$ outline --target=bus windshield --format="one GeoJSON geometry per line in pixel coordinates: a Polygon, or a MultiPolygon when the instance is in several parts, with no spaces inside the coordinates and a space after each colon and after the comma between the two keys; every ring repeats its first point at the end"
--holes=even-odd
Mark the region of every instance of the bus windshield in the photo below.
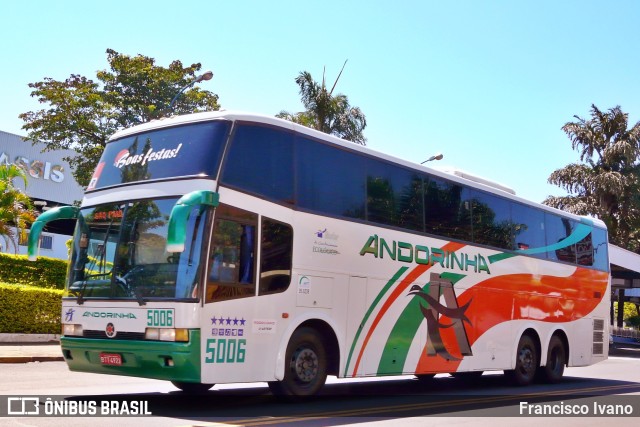
{"type": "Polygon", "coordinates": [[[197,300],[197,285],[200,280],[200,257],[204,232],[206,207],[195,205],[190,213],[186,229],[187,243],[184,252],[166,252],[166,245],[169,216],[177,198],[167,199],[143,200],[101,205],[80,210],[73,241],[69,274],[65,297],[76,298],[80,304],[87,298],[110,299],[132,299],[143,305],[149,300],[197,300]]]}
{"type": "Polygon", "coordinates": [[[215,178],[230,125],[228,121],[218,120],[209,122],[191,124],[159,129],[124,137],[108,143],[95,170],[87,189],[89,191],[116,185],[152,180],[192,176],[206,176],[215,178]]]}

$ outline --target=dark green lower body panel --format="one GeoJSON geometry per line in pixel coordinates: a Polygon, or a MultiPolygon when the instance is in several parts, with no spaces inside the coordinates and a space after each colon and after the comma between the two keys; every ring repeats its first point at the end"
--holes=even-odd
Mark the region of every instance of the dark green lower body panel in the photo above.
{"type": "Polygon", "coordinates": [[[190,330],[188,343],[181,342],[139,341],[108,339],[92,339],[65,337],[61,337],[61,345],[63,354],[70,370],[75,371],[140,377],[185,382],[200,382],[200,330],[190,330]],[[100,353],[119,354],[122,359],[122,365],[118,366],[105,365],[101,363],[100,353]]]}

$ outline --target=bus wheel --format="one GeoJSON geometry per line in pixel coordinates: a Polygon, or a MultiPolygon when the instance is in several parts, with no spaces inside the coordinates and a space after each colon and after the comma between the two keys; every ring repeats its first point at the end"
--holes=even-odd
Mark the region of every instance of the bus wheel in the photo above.
{"type": "Polygon", "coordinates": [[[548,383],[558,383],[562,378],[566,362],[566,353],[563,342],[559,337],[554,335],[551,338],[547,355],[547,361],[545,366],[540,368],[542,380],[548,383]]]}
{"type": "Polygon", "coordinates": [[[317,331],[311,328],[300,328],[294,332],[286,349],[285,373],[282,381],[268,382],[269,387],[274,395],[291,397],[296,396],[310,396],[316,394],[325,383],[327,374],[327,358],[323,343],[317,331]]]}
{"type": "Polygon", "coordinates": [[[206,392],[214,386],[214,384],[194,383],[187,382],[171,381],[174,386],[182,391],[186,393],[194,394],[206,392]]]}
{"type": "Polygon", "coordinates": [[[535,342],[529,335],[523,335],[520,339],[517,350],[516,365],[514,370],[504,371],[508,379],[517,385],[523,386],[531,384],[533,382],[538,366],[538,357],[535,342]]]}

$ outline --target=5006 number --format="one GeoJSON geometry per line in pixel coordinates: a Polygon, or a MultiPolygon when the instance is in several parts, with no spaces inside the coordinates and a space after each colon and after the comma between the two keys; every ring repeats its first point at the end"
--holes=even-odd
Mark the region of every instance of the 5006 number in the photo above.
{"type": "Polygon", "coordinates": [[[158,327],[173,327],[173,310],[147,310],[147,326],[158,327]]]}
{"type": "Polygon", "coordinates": [[[245,359],[245,355],[246,339],[212,339],[207,339],[206,348],[206,354],[205,363],[244,363],[245,359]]]}

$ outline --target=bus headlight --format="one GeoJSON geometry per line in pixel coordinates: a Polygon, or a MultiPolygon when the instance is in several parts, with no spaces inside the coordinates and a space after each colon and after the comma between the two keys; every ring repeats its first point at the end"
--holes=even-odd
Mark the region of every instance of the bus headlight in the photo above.
{"type": "Polygon", "coordinates": [[[188,329],[178,328],[146,328],[145,333],[145,339],[150,340],[168,341],[187,342],[189,341],[188,329]]]}
{"type": "Polygon", "coordinates": [[[65,336],[83,336],[83,329],[82,325],[78,324],[63,324],[62,327],[62,335],[65,336]]]}

